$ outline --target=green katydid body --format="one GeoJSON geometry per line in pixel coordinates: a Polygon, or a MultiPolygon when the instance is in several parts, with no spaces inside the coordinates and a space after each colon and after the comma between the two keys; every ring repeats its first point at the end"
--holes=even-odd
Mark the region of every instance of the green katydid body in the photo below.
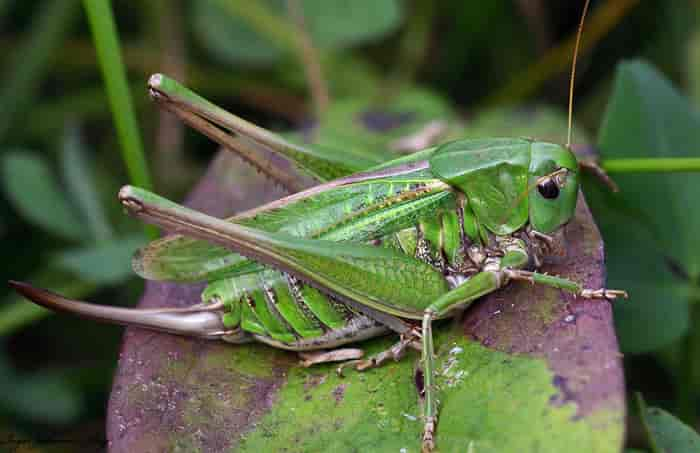
{"type": "MultiPolygon", "coordinates": [[[[574,156],[561,146],[519,139],[490,139],[452,142],[436,149],[422,160],[344,178],[277,201],[231,219],[237,224],[262,231],[337,242],[362,242],[388,249],[393,266],[378,266],[373,283],[364,273],[357,274],[357,283],[367,282],[366,292],[387,292],[374,308],[405,319],[421,319],[424,309],[437,298],[481,271],[487,262],[492,266],[502,258],[504,243],[515,249],[509,256],[517,267],[538,263],[544,245],[529,232],[532,227],[542,233],[551,233],[571,218],[577,197],[577,166],[574,156]],[[566,181],[561,180],[556,199],[547,199],[537,190],[528,190],[535,180],[561,169],[566,169],[566,181]],[[408,279],[395,279],[400,288],[391,288],[392,279],[382,277],[396,265],[396,252],[411,258],[408,279]]],[[[312,281],[258,265],[220,248],[185,237],[166,237],[141,251],[134,261],[137,272],[145,278],[185,280],[206,279],[210,283],[202,295],[203,301],[223,303],[222,320],[229,333],[221,338],[234,342],[256,340],[291,350],[325,349],[386,333],[388,327],[361,309],[348,304],[348,294],[320,291],[306,282],[312,281]],[[190,255],[208,263],[181,262],[190,255]]],[[[155,197],[131,188],[121,194],[123,198],[155,197]]],[[[340,255],[343,244],[330,248],[332,254],[340,255]]],[[[338,267],[336,262],[329,262],[329,267],[338,267]]],[[[344,274],[345,283],[352,278],[344,274]]]]}
{"type": "MultiPolygon", "coordinates": [[[[150,244],[135,255],[134,270],[146,279],[208,282],[201,305],[183,309],[136,310],[102,307],[70,300],[14,281],[13,287],[37,303],[101,320],[230,342],[259,341],[280,348],[299,351],[329,349],[393,331],[402,335],[397,346],[357,365],[361,369],[376,365],[389,358],[398,359],[407,345],[422,349],[424,416],[423,449],[431,450],[437,417],[431,320],[451,316],[485,294],[498,290],[515,279],[557,287],[584,297],[609,299],[627,295],[621,291],[583,289],[576,282],[524,270],[538,268],[545,256],[558,248],[562,226],[572,219],[578,195],[578,162],[568,147],[526,139],[488,139],[455,141],[385,163],[358,151],[339,161],[339,154],[317,147],[301,146],[225,112],[171,80],[157,74],[149,81],[152,96],[190,125],[241,154],[258,169],[282,182],[286,176],[267,168],[258,151],[273,151],[293,161],[299,170],[325,183],[223,221],[186,208],[141,189],[128,186],[119,191],[120,200],[132,215],[183,235],[171,235],[150,244]]],[[[340,354],[308,363],[348,358],[340,354]]]]}

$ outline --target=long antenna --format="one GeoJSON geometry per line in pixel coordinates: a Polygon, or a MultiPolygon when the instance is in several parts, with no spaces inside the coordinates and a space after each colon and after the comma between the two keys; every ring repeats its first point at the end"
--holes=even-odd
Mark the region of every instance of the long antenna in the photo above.
{"type": "Polygon", "coordinates": [[[590,0],[586,0],[579,25],[574,50],[573,57],[570,81],[569,93],[568,116],[568,127],[566,148],[571,147],[572,130],[573,100],[575,77],[577,59],[581,37],[582,36],[584,23],[587,12],[589,6],[590,0]]]}

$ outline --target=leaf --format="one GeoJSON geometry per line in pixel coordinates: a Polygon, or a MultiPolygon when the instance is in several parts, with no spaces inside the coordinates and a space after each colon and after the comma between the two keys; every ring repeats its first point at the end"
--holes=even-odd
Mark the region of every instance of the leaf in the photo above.
{"type": "Polygon", "coordinates": [[[65,132],[62,146],[61,159],[62,169],[67,189],[80,211],[81,217],[85,220],[92,237],[98,242],[110,239],[114,235],[97,193],[95,181],[89,165],[87,154],[77,128],[69,127],[65,132]]]}
{"type": "Polygon", "coordinates": [[[82,221],[78,218],[74,209],[63,195],[64,192],[45,161],[36,154],[28,151],[15,150],[7,152],[3,157],[2,164],[4,190],[16,209],[29,221],[34,223],[52,233],[68,239],[79,241],[85,238],[87,232],[82,221]]]}
{"type": "Polygon", "coordinates": [[[24,129],[25,125],[20,125],[19,119],[24,117],[27,109],[32,105],[38,96],[41,83],[51,67],[51,62],[57,48],[61,46],[76,17],[79,2],[75,0],[53,0],[43,4],[39,7],[35,7],[31,25],[19,47],[14,53],[12,60],[4,64],[4,75],[0,87],[0,138],[4,138],[14,125],[20,126],[19,129],[24,129]]]}
{"type": "MultiPolygon", "coordinates": [[[[301,162],[310,166],[315,173],[325,178],[329,179],[368,169],[381,163],[399,157],[399,152],[406,152],[401,144],[411,138],[422,133],[426,128],[435,127],[440,131],[436,138],[443,141],[457,117],[442,98],[425,90],[409,89],[383,103],[377,103],[374,99],[367,97],[359,97],[334,102],[314,126],[300,133],[288,134],[294,139],[311,143],[310,149],[319,161],[301,162]]],[[[435,144],[429,143],[418,146],[419,150],[435,144]]]]}
{"type": "MultiPolygon", "coordinates": [[[[295,354],[256,344],[238,346],[189,339],[132,329],[127,331],[108,409],[108,440],[115,451],[153,450],[228,451],[419,451],[421,422],[414,376],[416,353],[409,352],[405,360],[363,373],[348,371],[345,378],[337,377],[334,365],[300,368],[295,354]]],[[[438,324],[438,359],[441,411],[437,440],[440,451],[468,451],[470,445],[477,452],[521,452],[525,451],[618,452],[622,446],[624,402],[622,375],[609,304],[573,298],[557,290],[516,284],[475,304],[461,322],[438,324]]],[[[584,203],[580,203],[576,219],[565,229],[569,244],[567,257],[543,269],[576,279],[593,288],[603,285],[602,242],[584,203]]],[[[216,216],[231,215],[232,200],[239,196],[237,181],[227,177],[229,157],[220,156],[188,202],[193,206],[216,216]]],[[[198,302],[201,287],[148,282],[141,307],[184,306],[198,302]]],[[[392,344],[396,338],[381,338],[356,345],[374,353],[392,344]]],[[[260,203],[261,191],[252,191],[245,201],[260,203]]]]}
{"type": "Polygon", "coordinates": [[[634,353],[657,350],[660,345],[671,344],[690,328],[689,309],[687,301],[689,296],[688,288],[677,284],[660,282],[658,276],[649,276],[650,280],[646,281],[646,276],[638,275],[636,279],[620,279],[619,287],[628,289],[634,287],[640,293],[645,295],[643,300],[655,301],[655,303],[642,303],[635,297],[628,303],[619,304],[615,309],[616,327],[622,350],[634,353]],[[658,304],[663,305],[663,309],[659,309],[658,304]]]}
{"type": "Polygon", "coordinates": [[[3,411],[8,411],[14,415],[41,423],[62,424],[75,420],[80,413],[84,405],[82,396],[77,389],[69,385],[58,372],[46,371],[39,375],[18,375],[4,357],[0,356],[0,377],[3,383],[1,398],[3,411]]]}
{"type": "Polygon", "coordinates": [[[339,49],[354,46],[381,37],[395,29],[401,21],[402,17],[401,7],[398,0],[302,0],[302,5],[305,23],[312,38],[317,46],[327,49],[339,49]]]}
{"type": "Polygon", "coordinates": [[[133,276],[130,265],[132,256],[137,249],[147,243],[146,238],[140,234],[121,239],[117,239],[87,247],[60,252],[54,257],[53,262],[57,266],[75,273],[84,279],[99,284],[115,284],[133,276]]]}
{"type": "Polygon", "coordinates": [[[203,47],[215,57],[221,61],[234,65],[243,63],[253,65],[271,64],[281,58],[284,53],[263,37],[258,35],[251,26],[237,17],[228,15],[218,3],[212,0],[192,2],[192,17],[195,36],[203,47]]]}
{"type": "MultiPolygon", "coordinates": [[[[260,0],[246,6],[246,13],[242,15],[234,4],[228,5],[227,0],[194,2],[192,13],[195,34],[202,46],[222,61],[232,64],[266,65],[275,62],[295,47],[294,29],[287,18],[286,2],[279,0],[260,0]]],[[[397,28],[401,20],[402,12],[398,0],[301,0],[306,28],[316,46],[322,49],[337,50],[354,46],[380,37],[397,28]]]]}
{"type": "Polygon", "coordinates": [[[647,438],[649,443],[652,448],[653,453],[694,453],[700,450],[700,435],[690,427],[669,413],[659,408],[646,406],[642,398],[638,394],[638,402],[640,414],[647,438]]]}
{"type": "MultiPolygon", "coordinates": [[[[405,90],[400,94],[384,103],[379,103],[371,97],[358,97],[343,100],[333,103],[315,127],[306,132],[307,139],[324,148],[344,157],[351,153],[363,154],[372,153],[381,161],[386,161],[397,157],[401,143],[412,137],[419,135],[427,128],[434,126],[437,121],[442,124],[438,126],[442,131],[435,138],[440,142],[446,139],[456,121],[456,115],[443,98],[428,91],[414,88],[405,90]]],[[[417,148],[426,148],[436,143],[430,143],[417,148]]]]}
{"type": "MultiPolygon", "coordinates": [[[[482,111],[467,122],[459,133],[459,137],[470,138],[497,137],[527,137],[554,143],[564,143],[567,126],[566,114],[552,107],[542,105],[528,108],[495,108],[482,111]]],[[[573,128],[574,143],[584,143],[588,140],[585,131],[577,127],[573,128]]]]}
{"type": "MultiPolygon", "coordinates": [[[[621,287],[630,291],[631,303],[616,305],[615,316],[624,352],[637,353],[656,350],[682,337],[688,328],[688,303],[689,279],[700,274],[700,247],[697,240],[697,231],[700,224],[700,212],[687,207],[695,205],[700,183],[696,175],[677,173],[673,174],[613,174],[622,192],[614,195],[598,190],[590,190],[591,203],[605,238],[610,272],[608,282],[611,287],[621,287]]],[[[700,145],[700,115],[657,70],[642,61],[632,61],[619,65],[611,96],[598,139],[602,158],[647,157],[686,157],[696,155],[700,145]]]]}

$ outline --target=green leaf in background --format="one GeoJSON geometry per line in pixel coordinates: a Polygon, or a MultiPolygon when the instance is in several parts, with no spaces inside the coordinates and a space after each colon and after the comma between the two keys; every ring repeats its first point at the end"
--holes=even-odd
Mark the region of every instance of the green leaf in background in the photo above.
{"type": "Polygon", "coordinates": [[[268,40],[256,33],[250,25],[237,17],[228,15],[223,7],[211,0],[200,0],[192,3],[192,24],[195,35],[201,45],[217,59],[231,65],[245,64],[252,65],[264,65],[274,63],[285,53],[268,40]]]}
{"type": "Polygon", "coordinates": [[[380,37],[396,29],[403,18],[399,0],[301,0],[305,23],[312,38],[317,46],[324,49],[340,49],[360,44],[380,37]]]}
{"type": "Polygon", "coordinates": [[[652,453],[697,453],[700,449],[700,435],[690,427],[671,414],[659,408],[646,406],[641,396],[638,394],[638,401],[639,413],[652,453]]]}
{"type": "MultiPolygon", "coordinates": [[[[696,175],[678,173],[674,174],[624,174],[614,175],[622,191],[617,195],[598,190],[588,191],[595,215],[606,241],[609,273],[608,286],[628,289],[631,302],[615,304],[615,318],[623,352],[639,353],[658,349],[680,338],[688,329],[688,305],[689,277],[697,276],[700,269],[700,242],[696,239],[700,223],[700,211],[696,209],[700,183],[696,175]]],[[[648,157],[681,157],[696,156],[700,147],[700,115],[657,70],[640,60],[619,65],[613,90],[599,135],[601,158],[648,157]]]]}
{"type": "MultiPolygon", "coordinates": [[[[220,60],[233,65],[244,64],[258,65],[271,64],[280,58],[294,43],[295,35],[280,37],[285,33],[293,33],[288,26],[286,3],[281,0],[259,0],[245,3],[246,16],[237,14],[235,5],[228,7],[226,3],[232,0],[206,0],[192,3],[192,17],[195,34],[202,46],[220,60]],[[271,27],[276,29],[274,37],[269,31],[271,27]],[[255,11],[255,17],[251,20],[251,11],[255,11]],[[262,21],[267,26],[259,26],[262,21]]],[[[317,47],[328,50],[337,50],[357,45],[382,36],[397,28],[402,18],[401,6],[397,0],[301,0],[306,27],[317,47]]]]}
{"type": "MultiPolygon", "coordinates": [[[[663,346],[671,344],[687,333],[691,324],[689,311],[689,288],[665,271],[660,271],[655,276],[648,272],[638,274],[639,280],[634,281],[635,295],[631,297],[630,302],[621,307],[615,307],[616,321],[616,328],[620,341],[622,350],[629,353],[638,353],[657,350],[663,346]]],[[[624,289],[630,290],[630,284],[633,280],[634,276],[625,277],[624,289]]],[[[613,273],[611,269],[609,282],[613,282],[613,273]]],[[[618,258],[610,256],[609,261],[617,261],[618,258]]],[[[615,275],[625,275],[620,271],[615,271],[615,275]]],[[[614,282],[608,284],[613,287],[614,282]]]]}
{"type": "MultiPolygon", "coordinates": [[[[445,100],[434,93],[416,88],[407,88],[394,98],[386,102],[379,102],[376,98],[360,97],[339,101],[332,104],[311,133],[314,142],[342,152],[347,149],[353,149],[359,152],[373,152],[387,160],[396,155],[390,151],[394,143],[408,136],[418,133],[430,123],[436,121],[444,122],[446,126],[452,126],[457,117],[445,100]]],[[[445,139],[443,135],[439,140],[445,139]]]]}
{"type": "Polygon", "coordinates": [[[5,192],[21,215],[31,222],[52,233],[68,239],[79,241],[85,238],[87,232],[83,221],[78,217],[75,209],[64,196],[64,191],[45,161],[36,154],[28,151],[13,150],[6,153],[2,159],[2,178],[5,192]]]}
{"type": "MultiPolygon", "coordinates": [[[[463,128],[457,132],[459,137],[470,138],[497,137],[527,137],[554,143],[563,143],[566,137],[567,127],[567,120],[565,112],[546,106],[538,106],[529,108],[500,108],[488,109],[480,112],[464,124],[463,128]]],[[[586,132],[574,125],[573,133],[574,143],[585,143],[587,139],[586,132]]]]}
{"type": "Polygon", "coordinates": [[[131,259],[135,251],[146,244],[147,240],[143,235],[136,235],[122,239],[118,239],[79,249],[73,249],[59,253],[54,258],[53,263],[78,275],[82,278],[98,284],[114,284],[132,276],[131,259]]]}
{"type": "Polygon", "coordinates": [[[0,388],[0,408],[5,412],[42,423],[53,423],[64,424],[75,420],[84,406],[83,398],[78,389],[74,388],[64,380],[60,372],[52,371],[45,371],[40,374],[26,375],[17,373],[6,360],[4,356],[0,354],[0,379],[4,383],[0,388]]]}
{"type": "Polygon", "coordinates": [[[23,117],[28,107],[32,105],[38,93],[39,86],[51,66],[50,62],[57,48],[61,46],[74,20],[78,17],[77,13],[78,0],[53,0],[44,2],[36,2],[34,16],[31,28],[26,33],[26,37],[13,56],[13,61],[2,66],[3,79],[0,83],[0,138],[4,138],[5,134],[23,117]]]}
{"type": "Polygon", "coordinates": [[[65,133],[63,141],[61,157],[61,165],[67,190],[81,214],[81,218],[85,219],[87,227],[95,241],[99,242],[108,240],[113,236],[113,232],[98,196],[94,177],[89,165],[87,153],[81,140],[78,129],[74,127],[68,127],[65,133]]]}

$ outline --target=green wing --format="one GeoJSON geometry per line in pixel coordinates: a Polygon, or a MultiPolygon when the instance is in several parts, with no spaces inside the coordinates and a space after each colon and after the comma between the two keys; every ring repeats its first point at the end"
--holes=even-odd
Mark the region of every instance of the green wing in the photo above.
{"type": "Polygon", "coordinates": [[[392,249],[348,242],[338,242],[300,238],[279,232],[273,233],[221,220],[173,203],[147,191],[127,186],[120,191],[120,199],[134,216],[168,229],[186,229],[189,234],[200,239],[212,242],[262,263],[291,274],[347,301],[375,309],[381,312],[420,320],[424,309],[438,297],[448,291],[448,286],[442,274],[429,265],[392,249]]]}
{"type": "MultiPolygon", "coordinates": [[[[337,241],[367,242],[414,225],[418,218],[454,204],[454,197],[448,186],[437,179],[420,162],[406,164],[337,180],[276,201],[231,218],[225,221],[273,233],[284,233],[292,236],[337,241]]],[[[134,270],[144,278],[159,280],[190,281],[213,280],[259,271],[261,266],[215,244],[183,235],[173,235],[153,242],[141,250],[134,258],[134,270]]]]}

